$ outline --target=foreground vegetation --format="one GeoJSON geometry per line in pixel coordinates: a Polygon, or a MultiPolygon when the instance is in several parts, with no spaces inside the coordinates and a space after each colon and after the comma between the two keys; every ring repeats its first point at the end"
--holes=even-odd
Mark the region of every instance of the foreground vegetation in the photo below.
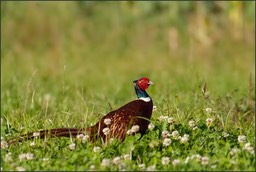
{"type": "Polygon", "coordinates": [[[74,2],[57,3],[53,2],[44,3],[36,2],[3,2],[1,6],[2,21],[1,84],[1,170],[170,170],[238,170],[255,171],[255,99],[254,20],[255,2],[245,2],[246,14],[240,19],[240,3],[224,4],[223,11],[217,14],[205,7],[206,12],[199,12],[203,4],[177,3],[160,5],[157,9],[154,3],[147,5],[142,2],[129,3],[109,2],[82,4],[74,2]],[[18,145],[7,146],[4,141],[19,134],[44,129],[60,127],[84,127],[94,123],[102,116],[111,110],[115,109],[136,98],[133,89],[132,81],[143,76],[149,77],[155,85],[147,90],[154,102],[155,108],[147,134],[140,139],[140,135],[130,136],[121,144],[114,140],[106,145],[99,143],[92,144],[85,139],[70,139],[66,138],[28,141],[18,145]],[[176,9],[175,13],[168,12],[176,9]],[[243,27],[239,24],[243,20],[243,27]]]}

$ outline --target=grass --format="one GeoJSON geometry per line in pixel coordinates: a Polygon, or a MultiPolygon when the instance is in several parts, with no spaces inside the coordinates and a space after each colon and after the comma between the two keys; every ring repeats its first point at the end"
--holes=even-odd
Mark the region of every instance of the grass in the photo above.
{"type": "Polygon", "coordinates": [[[30,144],[34,141],[29,141],[1,150],[1,167],[3,171],[23,169],[30,170],[185,170],[238,170],[255,171],[255,79],[255,66],[254,51],[255,43],[252,39],[254,24],[247,21],[244,27],[243,34],[245,38],[239,39],[235,38],[228,24],[216,30],[212,29],[211,39],[217,39],[208,47],[192,38],[196,30],[191,36],[186,28],[190,26],[186,19],[172,23],[180,29],[179,48],[175,50],[169,48],[168,32],[171,26],[167,21],[165,13],[161,13],[150,19],[136,13],[132,16],[113,2],[106,5],[110,8],[119,9],[110,13],[106,8],[99,4],[94,7],[95,14],[89,17],[79,13],[72,1],[59,6],[55,3],[41,4],[16,2],[20,7],[21,11],[15,10],[12,5],[7,3],[6,14],[2,18],[1,85],[1,135],[4,140],[20,134],[43,129],[62,127],[84,127],[95,123],[98,119],[111,110],[115,109],[136,98],[132,84],[133,80],[143,76],[149,77],[155,85],[147,90],[157,108],[153,113],[151,122],[156,126],[140,139],[138,135],[129,137],[121,144],[115,141],[107,145],[84,143],[78,139],[65,139],[34,140],[35,145],[30,144]],[[181,140],[173,136],[169,136],[172,142],[169,146],[164,146],[162,132],[166,130],[170,133],[177,130],[180,136],[189,135],[188,142],[181,143],[181,140]],[[164,115],[174,119],[173,125],[162,119],[164,115]],[[191,120],[195,121],[197,129],[189,126],[191,120]],[[213,119],[212,125],[207,125],[206,119],[213,119]],[[77,144],[74,150],[69,147],[71,143],[77,144]],[[99,152],[92,151],[97,146],[101,147],[99,152]],[[32,153],[33,157],[26,155],[22,157],[22,153],[32,153]],[[212,108],[211,112],[206,112],[206,108],[212,108]],[[71,6],[70,13],[65,11],[71,6]],[[31,161],[23,158],[30,157],[31,161]],[[243,142],[242,135],[246,137],[243,142]],[[119,164],[117,156],[121,159],[119,164]],[[56,15],[51,13],[56,10],[56,15]],[[106,162],[104,167],[102,161],[106,162]],[[19,31],[14,30],[19,27],[19,31]]]}

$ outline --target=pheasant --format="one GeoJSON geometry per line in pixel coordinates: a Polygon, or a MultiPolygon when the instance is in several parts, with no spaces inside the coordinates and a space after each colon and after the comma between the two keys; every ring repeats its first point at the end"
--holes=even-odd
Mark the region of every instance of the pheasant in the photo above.
{"type": "Polygon", "coordinates": [[[32,132],[27,134],[21,135],[15,138],[8,139],[8,144],[11,144],[35,138],[54,137],[76,137],[81,134],[84,135],[88,135],[91,142],[94,142],[99,139],[103,140],[103,142],[107,142],[107,138],[115,138],[123,142],[127,134],[140,133],[142,137],[147,130],[150,118],[151,118],[153,106],[153,102],[151,98],[147,93],[146,90],[149,86],[153,84],[148,78],[144,77],[133,81],[135,92],[138,98],[137,100],[134,100],[128,103],[116,110],[110,112],[104,116],[94,125],[90,127],[86,128],[58,128],[46,130],[42,130],[37,132],[32,132]]]}

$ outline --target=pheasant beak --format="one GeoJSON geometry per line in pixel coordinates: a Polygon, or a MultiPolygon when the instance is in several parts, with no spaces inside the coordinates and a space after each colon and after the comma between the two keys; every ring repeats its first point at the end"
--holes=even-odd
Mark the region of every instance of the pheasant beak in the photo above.
{"type": "Polygon", "coordinates": [[[149,80],[148,85],[154,85],[152,81],[150,81],[149,80]]]}

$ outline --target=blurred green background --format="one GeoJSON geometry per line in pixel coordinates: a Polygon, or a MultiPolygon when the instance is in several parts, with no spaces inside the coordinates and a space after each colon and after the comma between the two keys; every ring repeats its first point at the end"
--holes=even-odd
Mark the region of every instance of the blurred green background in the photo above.
{"type": "MultiPolygon", "coordinates": [[[[190,95],[205,82],[214,96],[224,95],[238,89],[241,95],[246,94],[255,82],[255,2],[232,1],[228,2],[215,1],[181,2],[153,1],[149,2],[135,1],[109,2],[78,1],[76,2],[1,2],[1,72],[2,114],[9,114],[16,109],[25,109],[31,106],[45,96],[51,96],[56,98],[48,105],[61,111],[67,111],[71,110],[78,112],[84,111],[81,101],[102,102],[106,100],[116,107],[135,98],[132,84],[133,80],[143,76],[149,77],[156,85],[149,91],[155,102],[160,104],[164,98],[178,94],[182,96],[190,95]]],[[[103,103],[103,109],[96,107],[96,112],[106,112],[107,103],[103,103]]],[[[97,107],[102,104],[96,103],[97,107]]]]}

